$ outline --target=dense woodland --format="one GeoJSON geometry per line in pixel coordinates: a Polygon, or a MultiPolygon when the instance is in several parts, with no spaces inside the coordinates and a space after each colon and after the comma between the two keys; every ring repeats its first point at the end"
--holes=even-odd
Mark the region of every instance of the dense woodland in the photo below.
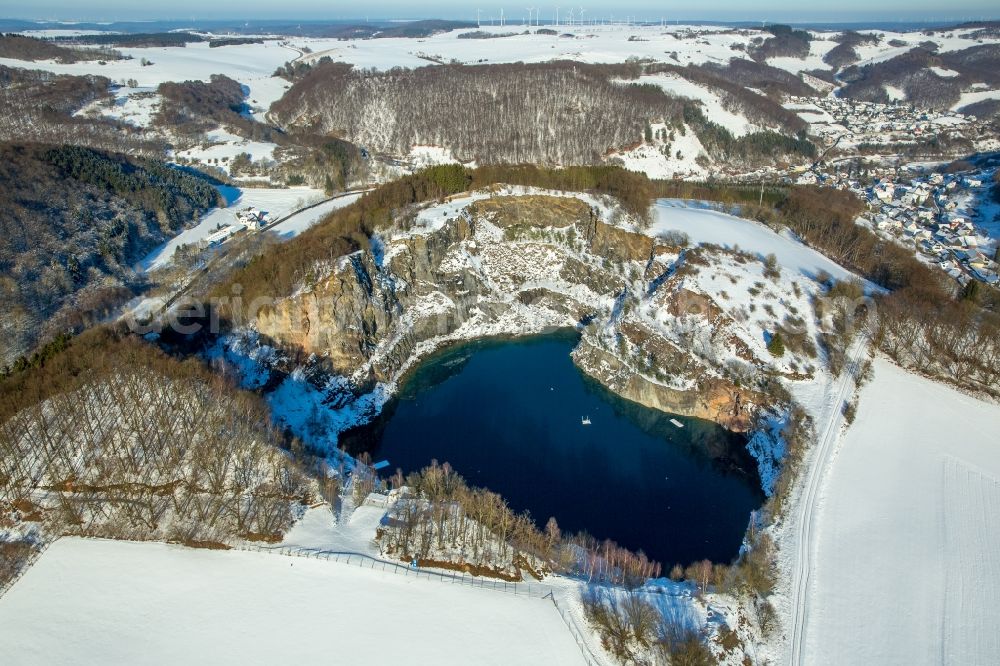
{"type": "Polygon", "coordinates": [[[52,41],[16,34],[2,34],[0,38],[0,57],[29,61],[52,60],[61,63],[72,63],[84,61],[104,61],[117,60],[122,58],[121,54],[109,49],[83,48],[76,48],[60,45],[52,41]]]}
{"type": "Polygon", "coordinates": [[[129,295],[128,287],[135,282],[131,264],[219,202],[218,193],[209,183],[159,162],[136,159],[80,147],[33,144],[0,144],[0,203],[6,213],[0,217],[0,308],[6,315],[0,322],[0,365],[11,364],[35,344],[67,328],[77,328],[129,295]]]}
{"type": "Polygon", "coordinates": [[[793,156],[811,155],[813,149],[803,137],[789,138],[805,129],[803,121],[773,100],[746,90],[748,85],[780,93],[811,94],[815,92],[789,73],[742,59],[723,67],[676,67],[668,65],[585,65],[574,63],[519,64],[478,66],[450,65],[384,72],[367,72],[327,60],[315,64],[291,63],[278,72],[296,83],[272,108],[272,116],[289,132],[296,128],[339,136],[378,154],[407,155],[414,144],[448,147],[459,160],[481,164],[526,163],[553,165],[600,163],[611,152],[636,146],[649,139],[647,128],[653,122],[679,128],[689,120],[711,158],[732,163],[765,164],[793,156]],[[727,108],[759,124],[780,129],[784,134],[769,131],[736,140],[723,128],[708,122],[695,108],[699,103],[675,99],[656,86],[628,84],[643,73],[669,72],[719,91],[727,108]]]}
{"type": "Polygon", "coordinates": [[[814,96],[818,93],[797,76],[785,70],[762,63],[742,58],[733,58],[725,65],[709,63],[700,67],[717,77],[721,78],[739,86],[753,88],[761,91],[770,96],[790,95],[807,97],[814,96]]]}
{"type": "Polygon", "coordinates": [[[343,137],[373,152],[406,156],[414,145],[446,146],[459,160],[481,163],[589,164],[599,162],[607,152],[641,143],[648,122],[669,122],[680,117],[683,104],[648,86],[623,86],[613,83],[601,68],[571,63],[542,64],[473,66],[449,65],[408,70],[396,69],[381,73],[359,71],[334,64],[320,65],[298,80],[283,98],[273,105],[271,112],[282,125],[296,125],[343,137]]]}
{"type": "Polygon", "coordinates": [[[267,411],[259,397],[238,390],[195,360],[179,362],[130,334],[101,328],[83,333],[39,367],[0,381],[0,506],[44,527],[49,534],[79,534],[120,538],[173,540],[192,545],[223,544],[236,539],[274,540],[291,525],[293,504],[310,502],[325,487],[310,480],[315,473],[308,458],[280,450],[285,440],[268,425],[267,411]]]}
{"type": "MultiPolygon", "coordinates": [[[[365,164],[356,145],[336,138],[305,131],[286,133],[257,121],[246,113],[247,107],[242,86],[237,81],[222,75],[213,75],[208,82],[200,81],[166,82],[157,87],[162,100],[153,124],[182,141],[202,142],[204,133],[220,126],[235,134],[254,141],[271,142],[279,146],[281,165],[266,165],[271,176],[292,185],[308,184],[331,193],[342,189],[363,175],[365,164]]],[[[240,162],[250,171],[254,169],[247,160],[242,160],[229,166],[232,176],[241,176],[240,162]]]]}
{"type": "Polygon", "coordinates": [[[707,119],[699,106],[688,104],[684,110],[684,122],[694,130],[706,152],[729,165],[746,166],[759,163],[766,155],[769,159],[784,161],[799,161],[802,157],[815,158],[817,150],[814,144],[807,139],[803,129],[796,138],[768,131],[750,133],[737,138],[726,128],[707,119]]]}
{"type": "Polygon", "coordinates": [[[110,80],[99,76],[79,76],[57,75],[42,71],[11,68],[0,65],[0,108],[4,109],[0,117],[0,141],[35,141],[51,143],[83,145],[95,148],[150,156],[163,154],[164,144],[145,135],[142,130],[106,119],[96,119],[73,115],[81,108],[93,102],[110,100],[110,80]]]}
{"type": "Polygon", "coordinates": [[[182,47],[189,43],[207,41],[207,38],[197,34],[185,32],[140,33],[130,32],[114,33],[104,32],[97,34],[91,34],[55,37],[53,41],[60,43],[82,45],[105,45],[126,48],[182,47]]]}
{"type": "Polygon", "coordinates": [[[211,75],[209,82],[199,81],[169,82],[161,83],[156,91],[163,97],[153,123],[167,126],[179,132],[196,135],[222,124],[237,124],[243,127],[253,126],[253,122],[240,114],[246,109],[242,85],[225,75],[211,75]]]}
{"type": "Polygon", "coordinates": [[[811,36],[809,32],[804,30],[796,30],[786,25],[772,25],[765,29],[771,36],[758,42],[755,38],[751,51],[752,58],[760,62],[764,62],[770,58],[783,57],[804,58],[808,56],[810,49],[811,36]]]}
{"type": "Polygon", "coordinates": [[[838,70],[857,62],[860,58],[856,47],[871,43],[878,44],[881,40],[877,34],[864,34],[853,31],[846,31],[837,38],[838,44],[824,55],[823,59],[825,63],[838,70]]]}
{"type": "Polygon", "coordinates": [[[264,44],[264,38],[245,37],[243,38],[222,38],[210,39],[209,44],[209,48],[217,48],[229,46],[234,46],[254,44],[264,44]]]}

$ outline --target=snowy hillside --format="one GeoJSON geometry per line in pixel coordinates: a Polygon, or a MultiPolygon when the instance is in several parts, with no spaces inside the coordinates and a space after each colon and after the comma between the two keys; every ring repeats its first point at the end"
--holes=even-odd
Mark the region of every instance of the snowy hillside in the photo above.
{"type": "MultiPolygon", "coordinates": [[[[798,130],[766,108],[789,95],[827,96],[833,90],[859,100],[907,102],[926,107],[992,116],[1000,99],[1000,81],[993,75],[1000,38],[973,29],[924,33],[809,31],[806,51],[794,53],[767,29],[685,25],[562,25],[555,31],[510,20],[506,26],[484,24],[477,33],[487,38],[466,39],[468,30],[452,30],[417,39],[336,39],[266,36],[261,43],[210,48],[207,43],[190,43],[183,47],[120,49],[129,58],[100,64],[0,59],[0,65],[35,68],[62,74],[101,74],[115,85],[112,102],[96,101],[81,111],[148,128],[162,103],[156,87],[165,82],[208,81],[214,74],[227,76],[243,85],[247,117],[261,122],[276,121],[268,111],[298,80],[273,75],[287,62],[306,69],[325,60],[352,65],[356,71],[386,72],[397,67],[431,71],[445,67],[522,63],[529,69],[543,63],[570,62],[634,67],[640,62],[652,65],[652,73],[629,81],[663,89],[667,94],[699,102],[708,120],[738,139],[768,128],[790,135],[798,130]],[[827,56],[845,49],[849,55],[835,60],[827,56]],[[851,72],[838,84],[833,77],[840,71],[851,72]]],[[[718,160],[719,146],[705,147],[688,131],[670,142],[641,142],[641,129],[624,129],[627,139],[592,147],[598,156],[606,151],[629,168],[661,179],[676,176],[702,178],[717,171],[731,173],[734,153],[726,150],[727,160],[718,160]]],[[[415,166],[455,160],[454,117],[442,129],[424,132],[404,146],[386,142],[386,132],[408,112],[408,107],[390,108],[375,90],[364,95],[374,101],[361,114],[372,127],[355,127],[346,138],[377,153],[392,145],[393,158],[415,166]]],[[[254,165],[271,165],[287,158],[275,157],[275,144],[236,134],[221,128],[195,146],[186,141],[172,155],[225,169],[235,156],[246,152],[254,165]]],[[[580,151],[567,151],[561,146],[544,154],[553,163],[579,162],[580,151]]],[[[523,148],[506,157],[511,161],[525,161],[532,155],[523,148]]],[[[546,131],[551,134],[574,120],[571,113],[546,131]]],[[[561,104],[531,118],[533,123],[564,108],[561,104]]],[[[295,104],[315,121],[318,111],[295,104]]],[[[577,132],[559,137],[560,145],[573,140],[577,132]]],[[[666,119],[649,116],[641,122],[661,123],[666,119]]],[[[793,162],[775,151],[775,161],[793,162]]],[[[590,123],[599,121],[602,114],[591,114],[590,123]]],[[[421,95],[427,86],[414,84],[421,95]]],[[[483,156],[500,149],[494,144],[483,156]]],[[[336,124],[338,133],[348,124],[336,124]]]]}

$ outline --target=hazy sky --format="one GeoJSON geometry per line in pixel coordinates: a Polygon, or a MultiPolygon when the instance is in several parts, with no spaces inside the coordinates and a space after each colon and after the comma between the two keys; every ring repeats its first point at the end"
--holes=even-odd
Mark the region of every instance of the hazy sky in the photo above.
{"type": "MultiPolygon", "coordinates": [[[[341,0],[173,0],[161,2],[141,0],[0,0],[0,18],[22,18],[68,20],[125,20],[209,18],[228,19],[273,19],[428,18],[474,19],[477,6],[485,14],[498,13],[500,6],[516,23],[529,5],[540,7],[542,20],[553,18],[556,3],[547,4],[529,0],[503,3],[480,0],[432,0],[425,2],[398,0],[373,0],[369,2],[345,2],[341,0]]],[[[1000,17],[1000,2],[992,0],[846,0],[819,2],[764,0],[705,0],[695,3],[672,0],[623,0],[619,2],[583,2],[571,0],[573,7],[583,6],[587,18],[633,15],[641,19],[675,19],[799,21],[885,21],[962,20],[1000,17]]],[[[571,2],[562,2],[564,10],[571,2]]]]}

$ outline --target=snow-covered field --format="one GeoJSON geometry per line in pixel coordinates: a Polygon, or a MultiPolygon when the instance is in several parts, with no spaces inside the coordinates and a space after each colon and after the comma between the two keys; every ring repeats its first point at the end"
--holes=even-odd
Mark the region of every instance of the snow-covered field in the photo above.
{"type": "MultiPolygon", "coordinates": [[[[118,50],[135,58],[130,61],[112,61],[96,68],[92,63],[69,64],[41,63],[37,66],[72,73],[100,73],[115,79],[137,78],[143,86],[166,80],[204,79],[213,73],[224,73],[248,85],[261,107],[280,96],[284,81],[270,76],[278,65],[298,57],[310,62],[325,56],[363,68],[420,67],[453,60],[468,64],[568,60],[590,63],[620,63],[632,58],[666,61],[680,65],[714,63],[724,64],[741,52],[758,33],[706,25],[593,25],[527,26],[522,18],[508,18],[506,26],[492,25],[484,13],[481,31],[505,36],[492,39],[466,39],[458,37],[478,28],[460,29],[416,39],[403,38],[348,40],[295,37],[267,40],[263,43],[210,49],[207,43],[190,44],[184,48],[127,48],[118,50]],[[535,34],[540,27],[557,29],[558,35],[535,34]],[[149,67],[141,67],[139,60],[143,56],[155,63],[149,67]],[[168,78],[179,70],[185,72],[182,78],[168,78]],[[312,52],[301,55],[304,46],[312,52]]],[[[931,38],[943,52],[965,49],[977,43],[975,39],[963,37],[963,32],[937,33],[930,37],[918,31],[904,33],[864,30],[882,35],[880,43],[859,45],[860,65],[883,61],[904,53],[931,38]],[[889,45],[894,40],[905,42],[904,46],[889,45]]],[[[793,72],[828,68],[821,58],[837,44],[830,38],[838,33],[814,32],[810,52],[806,58],[772,58],[767,63],[793,72]]],[[[17,61],[0,60],[0,64],[17,64],[17,61]]]]}
{"type": "Polygon", "coordinates": [[[809,592],[803,664],[995,664],[1000,651],[1000,521],[1000,449],[996,435],[1000,422],[1000,406],[986,403],[877,359],[873,381],[862,390],[856,421],[843,438],[820,495],[813,581],[809,592]]]}
{"type": "Polygon", "coordinates": [[[144,48],[125,48],[117,50],[133,58],[127,60],[109,61],[104,65],[88,62],[65,64],[50,61],[30,62],[0,58],[0,65],[44,70],[62,74],[85,75],[100,75],[122,84],[131,79],[135,79],[139,88],[150,90],[164,82],[195,80],[208,81],[213,74],[225,74],[248,87],[248,103],[260,114],[282,96],[289,83],[283,79],[271,76],[277,67],[299,55],[294,49],[280,46],[273,40],[260,44],[256,44],[210,48],[208,43],[192,43],[182,47],[144,48]],[[147,66],[141,64],[143,58],[153,63],[147,66]]]}
{"type": "Polygon", "coordinates": [[[254,663],[411,664],[541,664],[564,665],[585,663],[579,648],[551,601],[372,570],[342,563],[256,552],[197,550],[163,544],[65,538],[57,541],[0,601],[0,625],[4,664],[189,663],[239,664],[254,663]]]}
{"type": "Polygon", "coordinates": [[[968,105],[992,99],[1000,99],[1000,90],[988,89],[979,89],[962,93],[959,100],[950,109],[956,111],[968,105]]]}
{"type": "Polygon", "coordinates": [[[312,226],[321,220],[327,215],[335,210],[345,207],[355,202],[362,196],[364,192],[356,192],[339,196],[316,206],[303,211],[290,217],[272,230],[276,234],[284,240],[294,237],[312,226]]]}
{"type": "Polygon", "coordinates": [[[797,240],[777,233],[757,222],[724,213],[707,204],[699,207],[698,203],[686,200],[660,199],[654,207],[654,220],[649,229],[650,234],[657,235],[673,230],[684,232],[694,244],[714,244],[729,249],[738,249],[758,254],[761,258],[774,253],[780,266],[806,277],[812,277],[824,270],[836,279],[849,279],[852,274],[828,258],[797,240]]]}

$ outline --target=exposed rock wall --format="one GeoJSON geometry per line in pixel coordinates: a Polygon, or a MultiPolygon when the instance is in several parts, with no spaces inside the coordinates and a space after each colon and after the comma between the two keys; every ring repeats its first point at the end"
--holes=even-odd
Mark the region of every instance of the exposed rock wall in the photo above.
{"type": "Polygon", "coordinates": [[[500,197],[480,201],[436,230],[420,233],[399,233],[387,238],[379,256],[367,250],[337,259],[333,266],[317,267],[315,281],[259,314],[255,326],[265,337],[323,359],[330,372],[350,377],[359,392],[369,390],[373,382],[392,382],[421,355],[443,342],[500,334],[509,335],[535,333],[552,326],[576,326],[585,332],[573,359],[589,375],[622,397],[655,409],[710,420],[736,431],[748,430],[761,396],[738,388],[658,331],[624,312],[624,303],[636,289],[635,276],[643,275],[659,247],[654,238],[606,224],[595,217],[595,210],[574,198],[533,196],[520,198],[500,197]],[[512,227],[534,229],[528,236],[509,233],[512,227]]]}
{"type": "Polygon", "coordinates": [[[762,397],[752,392],[736,387],[726,380],[713,377],[698,377],[692,389],[679,390],[654,382],[636,371],[612,353],[595,345],[593,341],[584,337],[573,353],[574,362],[588,375],[621,397],[654,409],[715,422],[730,430],[741,432],[749,431],[753,424],[755,408],[762,397]]]}

